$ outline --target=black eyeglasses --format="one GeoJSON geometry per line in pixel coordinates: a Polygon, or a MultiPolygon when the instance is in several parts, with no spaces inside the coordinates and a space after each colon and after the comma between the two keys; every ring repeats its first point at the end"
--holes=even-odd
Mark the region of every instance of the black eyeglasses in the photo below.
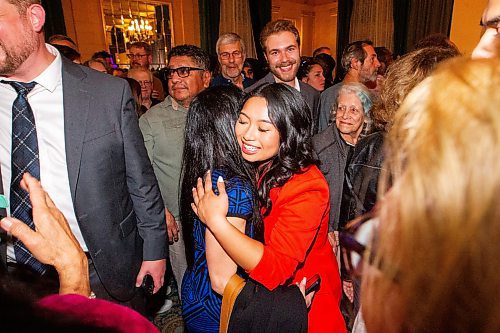
{"type": "Polygon", "coordinates": [[[177,74],[180,78],[184,78],[189,76],[192,70],[193,71],[202,71],[206,70],[202,68],[190,67],[180,67],[178,68],[169,68],[165,69],[165,75],[167,79],[171,79],[172,78],[174,73],[178,73],[177,74]]]}

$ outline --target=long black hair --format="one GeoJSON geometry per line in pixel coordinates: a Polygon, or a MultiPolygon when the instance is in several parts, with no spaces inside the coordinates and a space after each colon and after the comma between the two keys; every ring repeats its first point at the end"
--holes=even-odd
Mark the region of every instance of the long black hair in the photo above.
{"type": "Polygon", "coordinates": [[[312,121],[309,109],[303,98],[297,90],[285,84],[279,83],[265,84],[255,89],[245,100],[254,97],[261,97],[265,99],[267,103],[269,118],[278,131],[280,138],[280,143],[278,154],[265,164],[259,168],[259,183],[258,192],[260,205],[264,208],[264,216],[268,216],[272,208],[272,203],[269,197],[269,193],[272,188],[283,186],[294,174],[303,172],[305,168],[318,163],[313,156],[313,150],[310,136],[312,121]]]}
{"type": "MultiPolygon", "coordinates": [[[[192,267],[194,259],[193,221],[195,216],[190,205],[192,201],[192,188],[196,186],[197,177],[202,177],[207,170],[222,169],[227,173],[227,177],[237,176],[250,184],[255,190],[255,173],[250,165],[242,158],[241,149],[237,142],[234,129],[243,96],[243,92],[233,85],[229,86],[208,88],[196,96],[190,104],[186,122],[181,178],[180,213],[185,245],[185,249],[188,266],[192,267]]],[[[259,220],[259,210],[255,192],[254,209],[254,215],[247,223],[257,224],[259,220]]]]}

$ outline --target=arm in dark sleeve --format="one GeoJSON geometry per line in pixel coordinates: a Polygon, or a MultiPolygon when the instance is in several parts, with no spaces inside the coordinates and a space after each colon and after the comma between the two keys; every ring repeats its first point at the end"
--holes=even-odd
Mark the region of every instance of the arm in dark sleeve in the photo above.
{"type": "Polygon", "coordinates": [[[143,138],[138,125],[138,121],[135,110],[135,105],[129,87],[124,84],[124,91],[121,108],[121,127],[123,139],[123,145],[126,167],[126,176],[127,184],[137,218],[137,223],[138,231],[144,242],[143,249],[143,260],[149,261],[163,259],[167,257],[168,251],[166,240],[166,230],[164,206],[156,178],[145,147],[143,138]]]}

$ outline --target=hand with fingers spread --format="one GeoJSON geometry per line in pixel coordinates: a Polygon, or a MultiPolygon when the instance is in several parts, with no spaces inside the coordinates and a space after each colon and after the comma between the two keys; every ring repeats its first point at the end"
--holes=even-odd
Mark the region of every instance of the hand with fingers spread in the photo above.
{"type": "Polygon", "coordinates": [[[193,188],[193,199],[194,201],[191,205],[193,210],[200,220],[210,228],[214,226],[215,223],[222,221],[227,221],[226,217],[228,210],[228,197],[225,188],[224,180],[220,176],[217,181],[217,187],[220,195],[215,194],[212,189],[211,174],[210,170],[206,172],[204,182],[200,177],[198,179],[196,188],[193,188]]]}
{"type": "Polygon", "coordinates": [[[57,208],[49,196],[43,189],[39,181],[26,172],[21,181],[21,187],[29,193],[33,209],[33,221],[37,230],[33,230],[20,220],[12,217],[7,217],[1,220],[0,224],[2,228],[23,242],[35,257],[42,263],[54,266],[59,275],[60,285],[60,294],[73,293],[89,296],[90,292],[90,287],[88,273],[88,261],[80,245],[74,236],[64,216],[57,208]]]}

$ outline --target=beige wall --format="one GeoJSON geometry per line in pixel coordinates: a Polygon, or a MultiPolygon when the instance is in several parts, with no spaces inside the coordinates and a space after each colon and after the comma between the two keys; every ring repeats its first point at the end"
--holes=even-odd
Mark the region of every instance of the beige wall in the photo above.
{"type": "Polygon", "coordinates": [[[284,0],[274,0],[272,3],[272,20],[281,19],[287,19],[293,21],[299,32],[301,39],[301,55],[308,55],[311,51],[312,46],[311,46],[313,26],[314,14],[312,10],[312,6],[307,5],[284,0]]]}
{"type": "Polygon", "coordinates": [[[199,46],[201,42],[200,35],[199,9],[197,0],[171,0],[172,6],[172,17],[174,28],[174,38],[173,45],[192,44],[199,46]]]}
{"type": "MultiPolygon", "coordinates": [[[[68,36],[74,39],[77,44],[82,55],[82,60],[88,60],[94,52],[102,50],[108,50],[105,38],[102,13],[100,0],[62,0],[62,4],[67,32],[68,36]]],[[[186,44],[191,44],[200,45],[200,32],[198,6],[198,0],[171,0],[164,3],[171,3],[172,9],[173,35],[173,45],[186,44]]]]}
{"type": "Polygon", "coordinates": [[[99,0],[88,0],[84,1],[78,0],[62,0],[63,9],[66,27],[68,36],[72,38],[77,44],[82,57],[82,61],[88,60],[95,51],[107,50],[102,14],[101,5],[99,0]]]}
{"type": "Polygon", "coordinates": [[[479,24],[482,13],[487,4],[487,0],[461,0],[457,1],[454,1],[454,5],[452,19],[450,39],[455,43],[464,55],[470,55],[480,38],[482,29],[479,24]]]}
{"type": "Polygon", "coordinates": [[[313,50],[321,46],[327,46],[331,48],[332,54],[335,59],[336,55],[337,31],[337,3],[332,4],[327,4],[319,5],[315,6],[315,26],[313,38],[313,50]]]}
{"type": "Polygon", "coordinates": [[[336,33],[337,5],[336,1],[332,1],[322,4],[309,4],[313,2],[292,0],[274,0],[272,3],[272,19],[289,19],[293,21],[299,31],[301,38],[301,54],[307,56],[311,56],[314,49],[320,46],[329,46],[334,53],[336,49],[336,33]]]}

